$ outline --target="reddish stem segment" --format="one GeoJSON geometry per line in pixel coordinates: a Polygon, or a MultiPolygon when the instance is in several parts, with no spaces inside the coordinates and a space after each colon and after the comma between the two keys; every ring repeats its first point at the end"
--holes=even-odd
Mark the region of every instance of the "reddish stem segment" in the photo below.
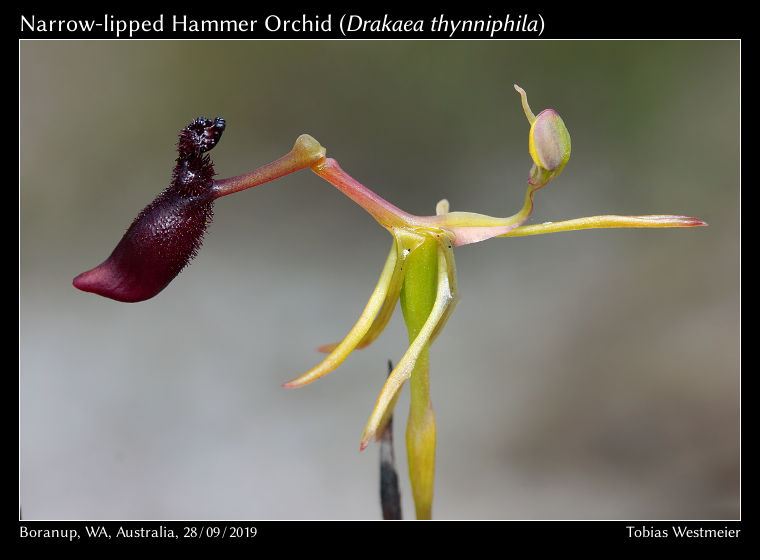
{"type": "Polygon", "coordinates": [[[325,158],[326,150],[311,136],[304,134],[297,139],[293,148],[289,153],[274,161],[247,173],[234,177],[215,181],[212,190],[214,198],[218,198],[244,190],[273,180],[296,171],[315,165],[325,158]]]}
{"type": "Polygon", "coordinates": [[[244,190],[278,178],[298,170],[294,168],[290,154],[270,163],[260,167],[248,173],[233,177],[215,181],[212,190],[214,194],[214,199],[244,190]]]}
{"type": "Polygon", "coordinates": [[[312,167],[313,171],[333,185],[372,215],[383,227],[403,226],[408,224],[414,220],[414,216],[405,212],[381,197],[374,192],[357,181],[343,170],[335,160],[327,157],[324,161],[312,167]]]}

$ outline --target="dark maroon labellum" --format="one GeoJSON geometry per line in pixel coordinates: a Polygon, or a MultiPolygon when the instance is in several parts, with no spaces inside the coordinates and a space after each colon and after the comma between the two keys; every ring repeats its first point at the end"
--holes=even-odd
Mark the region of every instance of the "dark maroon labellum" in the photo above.
{"type": "Polygon", "coordinates": [[[210,157],[204,154],[217,144],[225,127],[224,119],[217,117],[214,121],[201,116],[179,132],[178,155],[170,186],[166,189],[138,215],[107,260],[97,267],[76,277],[73,284],[79,289],[123,302],[139,302],[153,297],[166,287],[198,252],[205,232],[212,219],[214,198],[212,193],[214,170],[210,157]]]}

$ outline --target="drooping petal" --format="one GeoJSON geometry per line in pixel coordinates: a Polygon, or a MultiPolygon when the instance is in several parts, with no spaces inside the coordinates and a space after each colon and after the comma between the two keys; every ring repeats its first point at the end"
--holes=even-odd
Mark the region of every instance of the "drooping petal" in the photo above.
{"type": "MultiPolygon", "coordinates": [[[[395,268],[394,273],[389,283],[386,295],[381,308],[370,327],[356,346],[355,350],[366,348],[375,341],[384,330],[393,314],[400,295],[401,288],[403,284],[403,262],[399,262],[395,268]]],[[[318,347],[319,352],[329,353],[336,349],[339,343],[332,343],[318,347]]],[[[404,258],[404,247],[399,244],[398,238],[394,238],[394,244],[397,249],[397,254],[404,258]]]]}
{"type": "Polygon", "coordinates": [[[441,247],[438,247],[438,283],[436,297],[431,311],[422,328],[386,381],[377,400],[375,407],[370,417],[361,439],[360,449],[365,449],[371,440],[385,424],[395,404],[399,390],[410,376],[418,357],[423,349],[429,342],[437,327],[453,300],[453,296],[449,282],[448,275],[449,268],[446,262],[446,255],[441,247]]]}
{"type": "Polygon", "coordinates": [[[459,301],[460,296],[459,294],[456,269],[453,247],[450,239],[446,236],[441,235],[438,239],[440,247],[444,254],[446,265],[446,269],[451,297],[451,301],[438,321],[430,337],[430,343],[434,342],[444,327],[459,301]]]}
{"type": "Polygon", "coordinates": [[[393,244],[377,284],[365,308],[354,326],[343,340],[335,346],[327,357],[319,364],[297,378],[283,384],[287,388],[294,388],[303,386],[314,381],[336,369],[359,344],[374,322],[379,312],[386,302],[393,277],[398,275],[397,270],[400,266],[400,260],[398,256],[396,243],[393,244]]]}
{"type": "MultiPolygon", "coordinates": [[[[431,345],[445,326],[459,301],[459,294],[456,267],[453,246],[453,240],[446,229],[442,234],[437,235],[437,240],[445,258],[447,275],[452,299],[444,314],[438,322],[430,338],[431,345]]],[[[438,202],[436,206],[436,215],[441,216],[449,213],[449,204],[448,200],[444,199],[438,202]]]]}

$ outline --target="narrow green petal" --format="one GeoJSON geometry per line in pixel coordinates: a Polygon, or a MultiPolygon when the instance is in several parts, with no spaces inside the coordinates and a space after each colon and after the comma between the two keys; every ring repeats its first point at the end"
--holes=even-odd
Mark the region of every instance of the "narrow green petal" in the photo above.
{"type": "Polygon", "coordinates": [[[404,355],[388,378],[381,392],[362,436],[360,448],[364,449],[382,426],[386,423],[399,390],[410,376],[418,357],[423,349],[428,344],[440,321],[445,315],[453,300],[449,278],[449,270],[443,248],[438,247],[438,283],[436,297],[433,308],[420,331],[404,355]]]}
{"type": "MultiPolygon", "coordinates": [[[[406,256],[424,241],[423,235],[404,229],[390,229],[394,237],[394,243],[399,257],[395,267],[393,275],[389,283],[385,300],[377,316],[368,331],[357,345],[355,349],[362,349],[374,342],[386,327],[394,311],[400,295],[404,279],[404,269],[406,256]]],[[[335,346],[331,345],[330,350],[335,346]]]]}
{"type": "Polygon", "coordinates": [[[431,344],[435,340],[444,327],[449,318],[453,312],[460,298],[458,287],[456,268],[452,243],[450,239],[445,236],[440,236],[438,240],[445,257],[446,269],[451,296],[451,300],[444,313],[436,325],[430,339],[431,344]]]}
{"type": "MultiPolygon", "coordinates": [[[[378,314],[370,328],[355,348],[360,349],[365,348],[375,341],[385,328],[394,312],[399,298],[404,276],[403,273],[403,261],[399,259],[395,268],[389,284],[385,300],[378,314]]],[[[399,246],[397,238],[393,241],[397,246],[397,253],[403,255],[403,247],[399,246]]]]}
{"type": "Polygon", "coordinates": [[[397,254],[397,246],[395,242],[389,254],[378,282],[369,300],[357,322],[348,334],[330,353],[322,362],[301,376],[284,384],[283,387],[292,388],[303,386],[329,373],[338,367],[357,346],[369,330],[385,302],[392,281],[397,272],[399,261],[397,254]]]}
{"type": "Polygon", "coordinates": [[[684,216],[670,215],[620,216],[616,215],[603,215],[599,216],[587,217],[557,222],[549,222],[518,227],[507,233],[498,236],[501,237],[508,237],[534,235],[564,231],[570,231],[584,229],[607,228],[652,228],[705,226],[708,224],[701,219],[684,216]]]}
{"type": "Polygon", "coordinates": [[[531,125],[535,122],[536,118],[534,114],[530,108],[527,99],[527,95],[525,91],[520,87],[516,84],[514,84],[515,90],[520,94],[522,103],[523,109],[525,113],[526,117],[531,125]]]}
{"type": "MultiPolygon", "coordinates": [[[[384,330],[393,314],[400,295],[401,287],[403,283],[403,271],[402,267],[403,261],[399,259],[396,263],[393,274],[389,282],[385,298],[377,315],[369,328],[362,338],[354,348],[359,349],[365,348],[374,342],[384,330]]],[[[333,351],[338,347],[339,343],[333,343],[318,347],[318,351],[328,353],[333,351]]],[[[402,254],[402,248],[397,247],[397,254],[402,254]]],[[[398,245],[397,240],[394,240],[394,246],[398,245]]]]}

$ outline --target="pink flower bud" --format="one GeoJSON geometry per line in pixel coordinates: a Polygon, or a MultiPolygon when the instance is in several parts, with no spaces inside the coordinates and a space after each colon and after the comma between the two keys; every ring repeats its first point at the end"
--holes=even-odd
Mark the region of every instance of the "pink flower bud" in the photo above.
{"type": "Polygon", "coordinates": [[[554,171],[566,164],[570,157],[571,143],[568,131],[558,113],[552,109],[546,109],[540,113],[532,124],[529,136],[529,151],[536,165],[548,171],[554,171]]]}

